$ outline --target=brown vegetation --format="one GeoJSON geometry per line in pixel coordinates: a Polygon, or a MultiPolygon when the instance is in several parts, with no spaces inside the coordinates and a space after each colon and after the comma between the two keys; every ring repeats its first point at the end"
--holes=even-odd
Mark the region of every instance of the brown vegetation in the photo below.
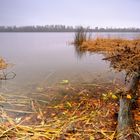
{"type": "Polygon", "coordinates": [[[6,103],[11,105],[11,109],[1,108],[0,115],[1,126],[0,127],[0,140],[11,139],[46,140],[77,140],[94,139],[113,140],[116,136],[116,113],[118,110],[118,100],[114,92],[114,85],[109,83],[102,84],[85,85],[83,84],[72,86],[71,84],[65,85],[58,85],[54,87],[50,87],[45,90],[41,92],[35,92],[30,94],[30,97],[22,96],[19,94],[11,95],[1,94],[0,99],[0,104],[6,104],[6,103]],[[14,100],[14,97],[18,97],[19,99],[14,100]],[[35,95],[37,99],[33,99],[35,95]],[[17,112],[18,116],[15,116],[17,112]],[[102,88],[103,85],[105,88],[102,88]],[[15,109],[13,108],[15,105],[15,109]]]}
{"type": "Polygon", "coordinates": [[[80,45],[80,49],[83,51],[88,51],[93,52],[104,53],[106,58],[103,60],[108,60],[111,62],[111,66],[119,71],[121,71],[125,70],[127,74],[127,75],[132,76],[133,73],[137,72],[140,68],[140,39],[134,40],[115,39],[113,39],[109,38],[96,38],[98,39],[86,41],[84,42],[80,45]]]}
{"type": "Polygon", "coordinates": [[[4,59],[0,57],[0,80],[9,80],[15,78],[16,74],[13,72],[5,72],[5,70],[9,67],[13,66],[13,64],[11,64],[7,63],[4,59]]]}
{"type": "Polygon", "coordinates": [[[125,71],[126,73],[126,79],[125,79],[128,83],[126,90],[127,91],[122,91],[118,94],[120,94],[120,105],[118,118],[118,122],[117,133],[118,131],[117,139],[120,140],[128,139],[133,140],[138,140],[140,139],[140,135],[138,135],[139,131],[139,129],[137,134],[136,126],[134,123],[133,117],[132,108],[136,99],[138,99],[139,93],[138,87],[140,78],[140,39],[134,40],[115,39],[107,38],[98,38],[96,39],[83,42],[79,47],[80,49],[78,50],[86,51],[103,53],[105,56],[104,60],[106,60],[110,61],[110,64],[115,70],[120,71],[125,71]]]}
{"type": "Polygon", "coordinates": [[[9,66],[8,65],[4,59],[0,57],[0,70],[5,69],[9,66]]]}

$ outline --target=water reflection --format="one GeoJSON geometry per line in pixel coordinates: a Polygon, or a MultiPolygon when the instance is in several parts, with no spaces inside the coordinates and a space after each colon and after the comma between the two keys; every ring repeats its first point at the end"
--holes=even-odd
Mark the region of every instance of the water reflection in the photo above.
{"type": "Polygon", "coordinates": [[[83,55],[87,55],[86,54],[85,50],[84,50],[77,45],[74,45],[75,52],[78,57],[81,58],[82,58],[83,55]]]}

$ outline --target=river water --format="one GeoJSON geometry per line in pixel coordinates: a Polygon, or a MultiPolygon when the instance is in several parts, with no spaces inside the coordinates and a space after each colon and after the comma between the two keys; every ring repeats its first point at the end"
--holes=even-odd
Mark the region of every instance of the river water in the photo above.
{"type": "MultiPolygon", "coordinates": [[[[122,73],[114,73],[114,71],[109,68],[109,62],[102,61],[103,55],[99,54],[94,54],[88,53],[84,54],[81,58],[76,53],[75,48],[71,43],[74,37],[74,33],[0,33],[0,55],[9,63],[15,64],[6,70],[6,72],[12,72],[16,73],[16,77],[14,79],[6,81],[2,81],[2,86],[0,90],[9,91],[17,91],[21,89],[29,89],[29,87],[46,86],[50,86],[59,83],[63,80],[67,80],[71,83],[93,83],[99,80],[104,80],[106,79],[111,80],[116,77],[120,78],[121,80],[124,78],[122,73]]],[[[116,37],[132,39],[139,37],[140,35],[139,33],[93,33],[92,36],[95,37],[116,37]]]]}

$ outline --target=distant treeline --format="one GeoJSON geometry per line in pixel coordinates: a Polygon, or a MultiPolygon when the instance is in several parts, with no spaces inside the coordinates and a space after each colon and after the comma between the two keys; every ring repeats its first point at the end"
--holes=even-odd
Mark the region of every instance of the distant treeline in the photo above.
{"type": "MultiPolygon", "coordinates": [[[[19,26],[21,27],[13,26],[0,26],[0,32],[73,32],[77,31],[77,30],[80,26],[73,27],[73,26],[57,25],[46,25],[44,26],[19,26]]],[[[94,27],[96,28],[91,28],[88,27],[84,29],[90,32],[140,32],[140,28],[107,28],[109,27],[104,28],[94,27]]]]}

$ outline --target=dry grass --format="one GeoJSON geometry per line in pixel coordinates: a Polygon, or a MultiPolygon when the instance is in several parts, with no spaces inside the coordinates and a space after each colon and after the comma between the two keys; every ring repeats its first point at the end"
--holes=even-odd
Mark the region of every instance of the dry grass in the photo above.
{"type": "MultiPolygon", "coordinates": [[[[112,93],[109,88],[110,85],[106,86],[103,90],[100,85],[93,84],[86,88],[84,88],[88,85],[84,85],[77,88],[73,86],[65,86],[59,87],[59,92],[57,93],[58,89],[55,91],[57,95],[50,95],[49,100],[53,100],[50,103],[46,104],[47,100],[40,100],[43,102],[33,100],[25,96],[21,98],[23,102],[13,100],[13,97],[7,96],[5,94],[1,94],[1,104],[8,102],[11,106],[16,104],[16,109],[11,109],[7,110],[6,108],[1,108],[1,112],[0,119],[1,123],[0,130],[0,139],[5,140],[16,140],[20,139],[35,140],[60,140],[64,139],[69,140],[79,140],[92,139],[112,140],[115,138],[116,130],[115,132],[116,126],[116,121],[115,114],[118,108],[117,100],[112,98],[113,91],[112,93]],[[18,117],[10,114],[9,112],[26,114],[26,115],[18,117]],[[31,110],[25,110],[26,107],[22,107],[27,104],[31,106],[31,110]],[[94,91],[97,94],[93,94],[94,91]],[[17,110],[19,105],[19,111],[17,110]]],[[[45,93],[41,93],[45,97],[45,93]]],[[[39,93],[36,93],[36,96],[38,96],[39,93]]]]}
{"type": "MultiPolygon", "coordinates": [[[[111,140],[115,139],[116,132],[115,127],[116,129],[116,121],[113,116],[117,107],[113,102],[105,102],[99,99],[91,99],[85,98],[81,100],[80,99],[79,103],[73,102],[67,102],[53,106],[50,106],[46,107],[46,110],[42,110],[41,108],[35,113],[25,117],[21,118],[16,118],[14,119],[10,117],[2,110],[1,115],[1,119],[6,120],[6,121],[1,122],[0,131],[0,138],[3,140],[7,139],[11,140],[18,139],[25,140],[23,139],[32,140],[60,140],[64,139],[69,140],[79,140],[92,139],[111,140]],[[34,123],[30,124],[33,120],[39,124],[34,123]]],[[[137,126],[139,130],[139,126],[137,125],[137,126]]]]}
{"type": "Polygon", "coordinates": [[[86,51],[98,52],[102,51],[100,52],[111,52],[120,47],[124,47],[127,46],[132,47],[136,45],[134,44],[140,45],[140,41],[139,39],[135,40],[118,39],[116,38],[117,39],[110,38],[96,38],[98,39],[88,40],[82,43],[83,44],[79,47],[82,49],[86,51]]]}
{"type": "Polygon", "coordinates": [[[5,69],[9,66],[8,65],[5,60],[0,57],[0,70],[5,69]]]}
{"type": "Polygon", "coordinates": [[[104,54],[106,58],[104,59],[110,61],[111,67],[119,71],[125,71],[128,78],[125,79],[128,79],[133,76],[136,72],[139,72],[140,66],[140,39],[133,40],[121,39],[103,38],[96,38],[98,39],[89,40],[82,43],[82,45],[78,46],[80,48],[77,50],[85,51],[102,53],[104,54]]]}

